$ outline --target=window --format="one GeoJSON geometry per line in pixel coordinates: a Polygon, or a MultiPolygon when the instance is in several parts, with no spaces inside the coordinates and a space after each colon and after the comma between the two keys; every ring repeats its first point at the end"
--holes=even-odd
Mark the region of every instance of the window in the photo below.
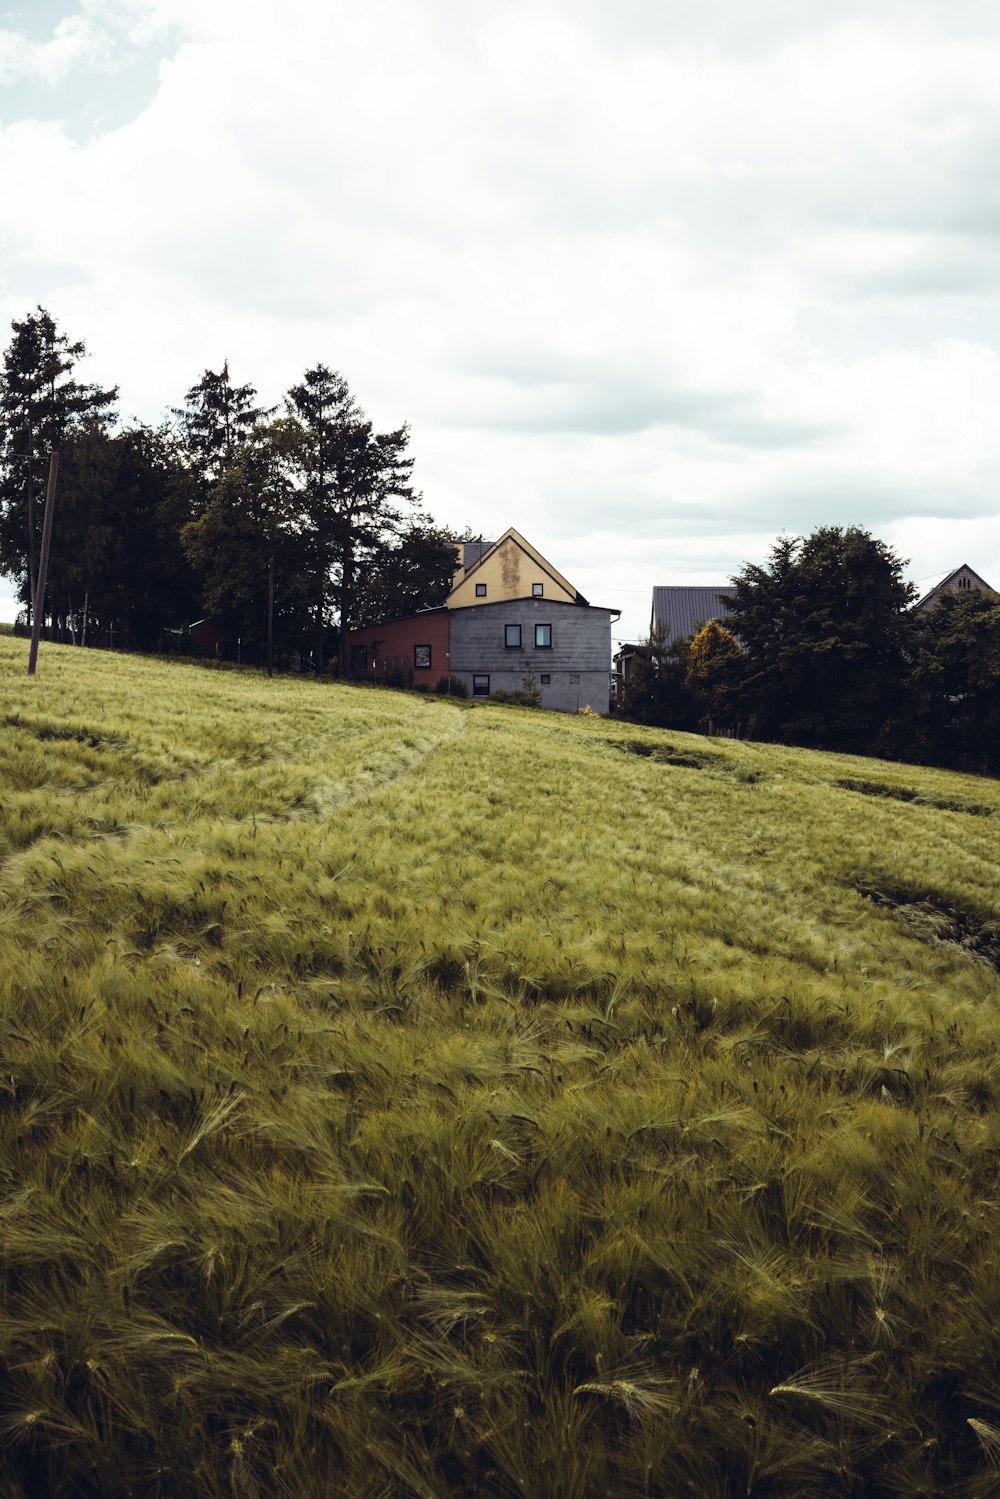
{"type": "Polygon", "coordinates": [[[366,645],[351,645],[351,675],[365,675],[368,670],[368,649],[366,645]]]}
{"type": "Polygon", "coordinates": [[[533,597],[543,597],[544,585],[540,582],[532,583],[532,593],[533,597]]]}
{"type": "Polygon", "coordinates": [[[535,624],[535,644],[536,648],[551,648],[552,644],[552,628],[551,624],[535,624]]]}
{"type": "Polygon", "coordinates": [[[580,675],[571,673],[569,676],[569,682],[572,684],[579,684],[580,680],[580,675]]]}
{"type": "Polygon", "coordinates": [[[550,674],[542,673],[540,676],[541,685],[549,685],[551,680],[550,674]]]}
{"type": "Polygon", "coordinates": [[[432,648],[430,644],[420,644],[414,646],[414,669],[430,669],[432,665],[432,648]]]}
{"type": "Polygon", "coordinates": [[[476,597],[486,597],[487,593],[487,585],[484,583],[477,583],[475,586],[475,593],[476,597]]]}
{"type": "Polygon", "coordinates": [[[473,674],[473,697],[490,696],[490,678],[488,674],[473,674]]]}
{"type": "Polygon", "coordinates": [[[513,648],[520,649],[522,644],[521,635],[521,626],[518,624],[509,624],[505,626],[505,648],[513,648]]]}

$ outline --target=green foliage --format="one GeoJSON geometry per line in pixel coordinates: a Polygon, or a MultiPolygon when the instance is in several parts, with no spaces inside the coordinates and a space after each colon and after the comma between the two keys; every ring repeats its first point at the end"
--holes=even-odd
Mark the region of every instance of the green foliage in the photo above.
{"type": "Polygon", "coordinates": [[[14,1496],[239,1495],[531,1495],[747,1495],[769,1499],[935,1494],[984,1499],[996,1488],[1000,1054],[996,784],[967,776],[558,715],[529,716],[421,697],[43,646],[37,678],[26,679],[24,641],[0,637],[0,1492],[14,1496]]]}
{"type": "Polygon", "coordinates": [[[433,690],[436,694],[460,698],[466,698],[470,695],[468,685],[463,678],[453,675],[446,675],[439,678],[433,690]]]}
{"type": "Polygon", "coordinates": [[[965,755],[983,769],[997,769],[1000,740],[1000,598],[986,589],[945,593],[933,607],[915,614],[911,627],[911,684],[919,725],[919,745],[926,757],[943,764],[965,755]]]}
{"type": "Polygon", "coordinates": [[[660,727],[693,730],[699,726],[701,707],[698,695],[688,681],[690,640],[667,640],[664,635],[654,631],[648,640],[640,643],[632,665],[632,674],[625,680],[620,715],[634,721],[660,727]]]}
{"type": "Polygon", "coordinates": [[[33,603],[50,452],[60,447],[68,434],[84,425],[103,431],[114,419],[111,409],[119,392],[79,382],[73,372],[86,353],[85,345],[59,332],[52,316],[40,305],[35,312],[12,324],[13,337],[4,354],[0,380],[0,572],[20,580],[22,600],[33,603]]]}
{"type": "Polygon", "coordinates": [[[442,606],[450,591],[456,563],[456,537],[449,531],[423,519],[410,521],[398,535],[392,536],[373,548],[370,562],[358,582],[355,606],[356,618],[360,624],[375,623],[442,606]]]}
{"type": "Polygon", "coordinates": [[[861,752],[887,751],[907,741],[905,697],[907,611],[915,591],[902,577],[903,563],[886,545],[860,528],[820,527],[806,539],[782,537],[774,544],[768,566],[747,565],[733,580],[736,594],[727,601],[727,622],[743,646],[738,675],[729,697],[733,710],[756,737],[861,752]]]}

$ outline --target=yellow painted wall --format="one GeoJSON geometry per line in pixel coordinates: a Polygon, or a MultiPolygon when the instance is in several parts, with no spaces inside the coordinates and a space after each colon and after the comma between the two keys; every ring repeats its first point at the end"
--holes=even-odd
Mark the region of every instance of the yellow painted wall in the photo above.
{"type": "Polygon", "coordinates": [[[456,586],[447,600],[448,607],[454,608],[532,596],[532,584],[543,584],[543,598],[572,603],[576,597],[574,590],[561,582],[536,561],[529,551],[511,537],[504,537],[498,544],[471,573],[456,586]],[[476,585],[486,583],[487,590],[485,598],[476,597],[476,585]]]}

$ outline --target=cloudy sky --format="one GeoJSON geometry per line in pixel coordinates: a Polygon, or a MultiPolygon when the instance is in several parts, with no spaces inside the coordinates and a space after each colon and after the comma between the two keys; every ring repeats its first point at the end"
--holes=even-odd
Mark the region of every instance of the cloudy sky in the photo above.
{"type": "Polygon", "coordinates": [[[779,531],[801,534],[820,524],[863,524],[909,559],[909,577],[926,581],[965,561],[1000,586],[1000,9],[986,0],[416,0],[0,0],[0,336],[38,302],[89,349],[84,378],[120,385],[123,414],[157,422],[206,369],[223,363],[271,403],[314,362],[338,367],[378,426],[411,422],[417,478],[433,517],[491,535],[515,524],[594,602],[622,608],[621,638],[645,631],[653,584],[722,582],[746,560],[763,560],[779,531]]]}

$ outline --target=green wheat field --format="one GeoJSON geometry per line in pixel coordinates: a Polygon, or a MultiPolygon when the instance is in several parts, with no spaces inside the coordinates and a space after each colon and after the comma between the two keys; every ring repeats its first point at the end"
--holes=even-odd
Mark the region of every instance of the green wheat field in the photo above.
{"type": "Polygon", "coordinates": [[[598,1496],[991,1496],[1000,1487],[1000,783],[940,771],[663,732],[612,722],[43,646],[36,680],[27,679],[25,642],[0,641],[0,1492],[6,1498],[121,1496],[576,1499],[598,1496]]]}

